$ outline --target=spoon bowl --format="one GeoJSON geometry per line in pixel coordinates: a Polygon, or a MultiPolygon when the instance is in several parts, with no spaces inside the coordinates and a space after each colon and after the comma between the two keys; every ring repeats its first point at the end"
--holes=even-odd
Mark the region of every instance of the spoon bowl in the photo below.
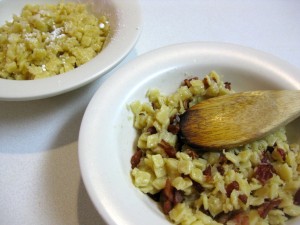
{"type": "Polygon", "coordinates": [[[181,117],[180,125],[181,133],[187,144],[197,148],[220,150],[227,149],[240,146],[262,138],[280,127],[287,125],[290,122],[300,116],[300,90],[270,90],[266,91],[256,91],[237,93],[213,98],[203,101],[187,110],[181,117]]]}

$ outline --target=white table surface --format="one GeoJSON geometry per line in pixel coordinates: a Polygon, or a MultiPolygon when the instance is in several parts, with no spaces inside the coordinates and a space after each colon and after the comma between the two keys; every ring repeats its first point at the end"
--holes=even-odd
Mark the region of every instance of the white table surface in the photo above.
{"type": "Polygon", "coordinates": [[[172,44],[195,41],[212,41],[233,43],[252,47],[270,53],[283,59],[300,68],[300,0],[294,0],[169,0],[140,0],[144,23],[142,33],[136,46],[121,64],[111,72],[93,83],[72,92],[51,98],[26,102],[0,102],[0,225],[97,225],[105,224],[91,202],[81,179],[77,153],[78,136],[81,120],[87,105],[95,92],[105,80],[111,74],[125,63],[148,51],[172,44]]]}

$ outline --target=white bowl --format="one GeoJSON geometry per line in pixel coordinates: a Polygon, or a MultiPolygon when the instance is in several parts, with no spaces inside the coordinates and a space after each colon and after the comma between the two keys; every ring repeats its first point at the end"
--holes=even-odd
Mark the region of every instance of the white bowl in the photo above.
{"type": "MultiPolygon", "coordinates": [[[[132,113],[127,109],[128,104],[135,100],[146,100],[145,96],[147,89],[155,87],[166,93],[174,92],[182,80],[187,77],[192,77],[196,75],[204,75],[213,70],[220,74],[224,75],[224,80],[230,81],[236,91],[266,89],[300,89],[299,70],[284,61],[265,53],[248,48],[234,45],[217,43],[188,43],[184,44],[171,46],[156,50],[139,57],[118,70],[101,86],[92,99],[86,110],[80,130],[79,141],[79,154],[80,164],[83,180],[89,194],[95,206],[108,224],[130,225],[135,224],[151,225],[156,224],[170,224],[158,207],[147,195],[141,193],[132,183],[130,175],[131,166],[130,159],[133,153],[134,145],[137,134],[133,126],[132,113]]],[[[300,133],[300,121],[298,120],[292,124],[295,132],[300,133]]],[[[300,224],[300,217],[290,221],[289,224],[300,224]]]]}
{"type": "MultiPolygon", "coordinates": [[[[60,94],[82,86],[105,74],[118,64],[131,50],[137,41],[141,31],[142,21],[140,7],[138,0],[79,0],[72,0],[75,2],[83,2],[89,4],[93,4],[92,10],[100,15],[106,15],[110,21],[112,34],[108,41],[106,46],[95,58],[83,65],[73,70],[66,73],[51,77],[37,80],[31,80],[21,81],[0,79],[0,100],[28,100],[44,98],[60,94]]],[[[23,7],[28,3],[36,3],[40,4],[55,3],[59,3],[59,0],[20,0],[16,1],[6,0],[0,0],[0,23],[1,27],[7,21],[12,20],[13,13],[19,15],[23,7]]]]}

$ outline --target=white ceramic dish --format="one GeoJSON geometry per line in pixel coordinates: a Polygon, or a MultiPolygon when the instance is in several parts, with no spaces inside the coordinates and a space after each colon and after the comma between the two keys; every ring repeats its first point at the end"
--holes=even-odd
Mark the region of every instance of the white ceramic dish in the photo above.
{"type": "MultiPolygon", "coordinates": [[[[92,99],[85,113],[80,130],[79,143],[79,157],[82,176],[88,192],[97,209],[108,224],[130,225],[135,224],[151,225],[156,224],[170,224],[153,201],[134,187],[130,177],[130,159],[133,153],[134,142],[137,135],[133,127],[132,115],[126,106],[134,100],[146,100],[145,95],[147,90],[154,87],[158,88],[166,93],[173,92],[184,78],[199,75],[204,75],[213,69],[224,76],[224,80],[231,82],[234,89],[238,91],[247,90],[270,89],[300,89],[299,70],[287,63],[266,53],[235,45],[211,43],[192,43],[172,46],[153,51],[137,58],[120,69],[103,84],[92,99]]],[[[292,123],[293,133],[300,134],[300,119],[292,123]]],[[[300,224],[300,217],[290,221],[289,224],[300,224]]],[[[300,143],[299,134],[296,140],[300,143]]]]}
{"type": "MultiPolygon", "coordinates": [[[[125,0],[72,0],[78,2],[83,2],[93,5],[92,9],[96,14],[108,16],[111,26],[112,34],[108,41],[106,46],[97,56],[87,63],[73,70],[58,76],[37,80],[23,81],[19,81],[0,79],[0,100],[28,100],[44,98],[60,94],[82,86],[105,74],[120,62],[130,51],[134,46],[140,34],[142,26],[142,21],[140,8],[138,0],[125,0]]],[[[12,20],[12,15],[15,14],[19,15],[24,5],[28,3],[36,3],[40,4],[51,3],[58,3],[60,0],[20,0],[16,1],[6,0],[0,0],[0,25],[2,25],[8,20],[12,20]]],[[[66,2],[71,0],[66,0],[66,2]]]]}

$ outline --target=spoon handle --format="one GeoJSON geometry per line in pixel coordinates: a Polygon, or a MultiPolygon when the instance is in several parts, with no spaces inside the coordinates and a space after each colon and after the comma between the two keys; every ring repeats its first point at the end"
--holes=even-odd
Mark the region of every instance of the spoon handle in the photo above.
{"type": "MultiPolygon", "coordinates": [[[[265,91],[265,92],[270,100],[270,103],[273,99],[276,108],[275,112],[278,111],[282,125],[283,126],[300,116],[300,90],[281,90],[279,91],[265,91]]],[[[272,122],[276,124],[275,120],[272,122]]]]}
{"type": "Polygon", "coordinates": [[[187,143],[194,147],[209,149],[226,149],[243,145],[252,141],[262,138],[278,128],[283,126],[300,116],[300,90],[270,90],[266,91],[256,91],[231,94],[209,99],[199,103],[188,110],[182,115],[180,125],[182,134],[187,143]]]}

